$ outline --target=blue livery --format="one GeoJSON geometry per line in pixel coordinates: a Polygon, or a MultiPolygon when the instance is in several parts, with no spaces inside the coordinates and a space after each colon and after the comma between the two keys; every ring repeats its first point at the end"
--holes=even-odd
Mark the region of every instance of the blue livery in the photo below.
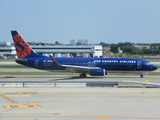
{"type": "Polygon", "coordinates": [[[17,55],[18,58],[15,61],[20,64],[30,67],[42,70],[53,71],[68,71],[77,73],[81,73],[80,74],[79,76],[84,78],[88,74],[92,76],[105,76],[107,73],[114,72],[118,73],[116,72],[126,73],[130,72],[135,73],[139,73],[141,78],[142,78],[144,73],[150,72],[156,70],[157,68],[158,67],[153,64],[152,64],[148,61],[140,59],[130,58],[72,58],[74,57],[66,58],[54,58],[51,56],[49,57],[38,54],[34,51],[20,35],[17,31],[11,31],[12,37],[13,37],[14,45],[16,49],[17,55]]]}

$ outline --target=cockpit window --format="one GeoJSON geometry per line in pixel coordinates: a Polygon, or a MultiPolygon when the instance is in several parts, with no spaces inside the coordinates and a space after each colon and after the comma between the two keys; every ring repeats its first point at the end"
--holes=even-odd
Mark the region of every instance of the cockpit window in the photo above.
{"type": "Polygon", "coordinates": [[[149,66],[152,64],[149,62],[144,63],[149,66]]]}

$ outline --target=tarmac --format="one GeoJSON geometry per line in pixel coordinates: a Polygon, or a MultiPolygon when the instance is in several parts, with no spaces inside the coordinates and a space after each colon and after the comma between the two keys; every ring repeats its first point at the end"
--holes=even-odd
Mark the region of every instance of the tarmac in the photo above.
{"type": "Polygon", "coordinates": [[[50,83],[74,83],[78,82],[84,83],[91,82],[96,84],[98,82],[118,82],[118,85],[114,86],[77,86],[57,86],[59,87],[51,86],[3,86],[3,84],[0,88],[0,120],[55,120],[91,120],[98,120],[102,119],[119,120],[160,120],[160,113],[159,115],[160,108],[160,92],[159,88],[150,87],[152,88],[140,86],[139,87],[132,84],[124,84],[119,81],[126,80],[138,81],[149,82],[153,82],[160,83],[160,76],[151,76],[145,75],[144,78],[140,78],[139,75],[129,76],[113,76],[109,75],[104,77],[89,77],[81,79],[74,75],[73,76],[67,75],[10,75],[12,76],[0,75],[0,83],[44,83],[42,84],[50,83]]]}

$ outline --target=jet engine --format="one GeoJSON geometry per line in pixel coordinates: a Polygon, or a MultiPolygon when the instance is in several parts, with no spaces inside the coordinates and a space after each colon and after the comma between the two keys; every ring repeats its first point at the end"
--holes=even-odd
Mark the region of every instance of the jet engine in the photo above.
{"type": "Polygon", "coordinates": [[[90,69],[90,75],[93,76],[105,76],[105,69],[90,69]]]}

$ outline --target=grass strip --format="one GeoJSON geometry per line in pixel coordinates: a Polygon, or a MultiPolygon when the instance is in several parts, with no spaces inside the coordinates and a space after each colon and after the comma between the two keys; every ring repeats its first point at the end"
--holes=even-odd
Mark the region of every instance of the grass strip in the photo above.
{"type": "Polygon", "coordinates": [[[0,72],[0,75],[70,75],[74,74],[70,72],[60,72],[62,73],[58,72],[0,72]]]}
{"type": "Polygon", "coordinates": [[[0,65],[0,68],[28,68],[28,67],[21,65],[0,65]]]}
{"type": "MultiPolygon", "coordinates": [[[[80,75],[78,73],[64,72],[0,72],[0,75],[80,75]]],[[[110,75],[117,75],[128,76],[135,75],[139,76],[141,74],[133,73],[124,73],[126,74],[122,73],[109,73],[108,77],[110,75]]],[[[160,75],[160,72],[151,72],[146,75],[143,76],[152,75],[156,75],[156,76],[160,75]]]]}

